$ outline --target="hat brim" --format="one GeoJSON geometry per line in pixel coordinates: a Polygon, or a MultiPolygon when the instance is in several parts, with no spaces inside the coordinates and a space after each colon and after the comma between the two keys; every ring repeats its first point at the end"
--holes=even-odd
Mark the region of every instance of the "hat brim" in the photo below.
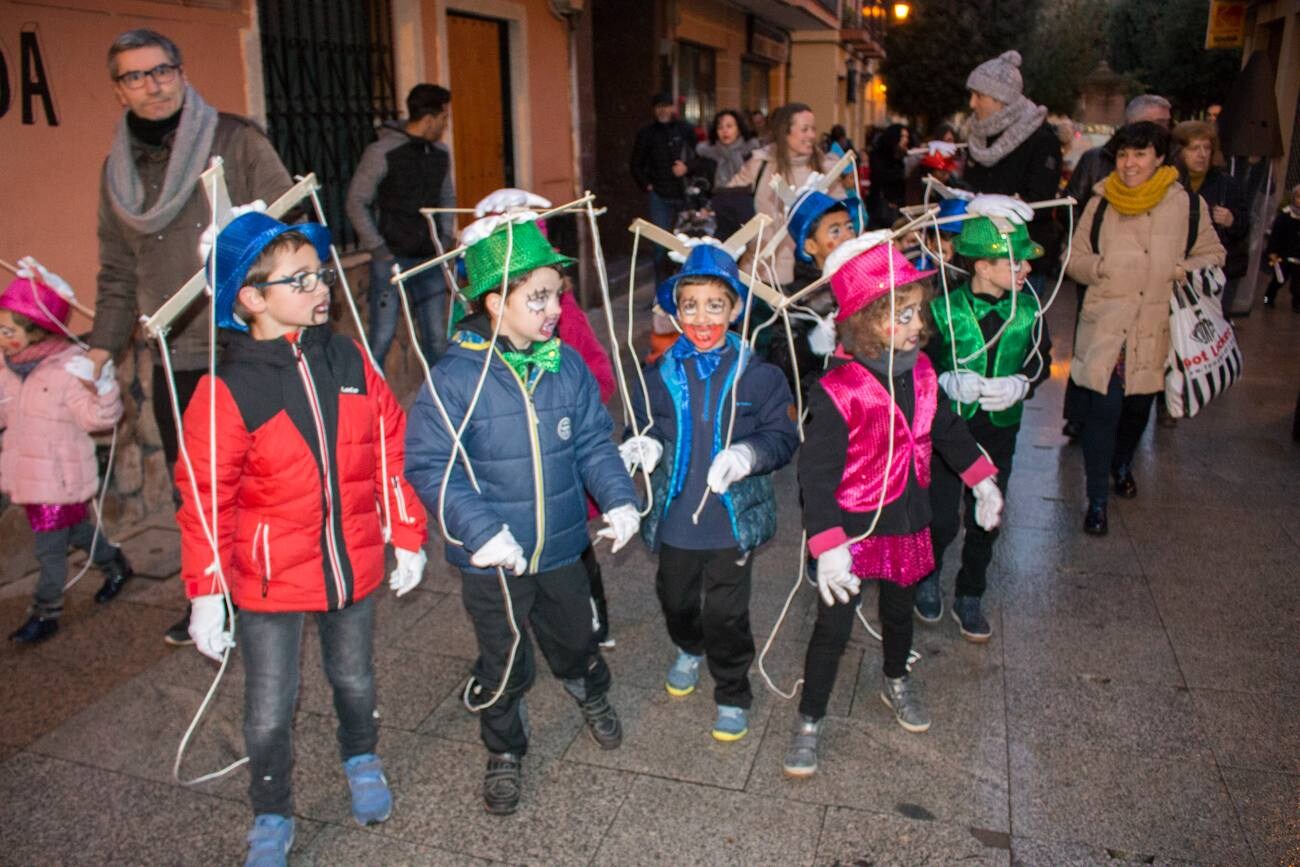
{"type": "Polygon", "coordinates": [[[328,228],[318,223],[308,223],[288,225],[281,223],[262,232],[248,243],[235,266],[223,274],[217,273],[219,287],[216,296],[217,327],[246,332],[249,326],[235,317],[233,309],[238,292],[243,286],[249,270],[268,245],[278,237],[289,232],[296,232],[307,237],[322,263],[330,261],[332,236],[328,228]]]}

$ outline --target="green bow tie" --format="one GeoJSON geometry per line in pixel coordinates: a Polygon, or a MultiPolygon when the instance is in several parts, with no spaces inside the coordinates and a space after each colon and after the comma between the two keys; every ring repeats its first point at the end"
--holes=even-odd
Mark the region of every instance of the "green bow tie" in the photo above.
{"type": "Polygon", "coordinates": [[[544,371],[552,373],[559,372],[561,361],[561,345],[558,337],[539,343],[535,343],[528,351],[502,351],[502,356],[506,363],[518,374],[521,379],[526,379],[529,364],[535,365],[544,371]]]}
{"type": "Polygon", "coordinates": [[[972,294],[972,307],[977,321],[981,320],[987,316],[990,311],[996,311],[1003,320],[1010,319],[1013,300],[1012,293],[1008,293],[994,303],[990,303],[979,297],[972,294]]]}

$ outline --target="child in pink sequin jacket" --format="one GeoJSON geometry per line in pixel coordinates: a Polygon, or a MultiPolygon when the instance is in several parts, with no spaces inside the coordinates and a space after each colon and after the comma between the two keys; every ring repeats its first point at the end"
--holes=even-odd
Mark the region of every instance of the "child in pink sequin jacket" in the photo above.
{"type": "MultiPolygon", "coordinates": [[[[40,573],[28,622],[9,638],[26,644],[52,636],[61,615],[68,543],[90,550],[95,533],[88,506],[98,487],[98,467],[91,432],[112,429],[123,413],[120,391],[110,369],[99,386],[95,385],[91,364],[84,351],[63,335],[69,311],[68,302],[47,284],[22,277],[12,281],[0,297],[0,346],[5,358],[0,370],[0,429],[5,429],[0,453],[0,488],[13,503],[24,507],[35,537],[40,573]]],[[[110,577],[96,599],[103,602],[115,595],[130,572],[119,550],[98,537],[91,558],[110,577]]]]}
{"type": "Polygon", "coordinates": [[[933,452],[953,467],[972,488],[997,473],[948,402],[939,399],[936,372],[920,348],[924,336],[925,286],[919,282],[934,272],[919,272],[890,243],[867,237],[844,244],[826,263],[838,308],[836,319],[840,347],[810,394],[804,444],[799,453],[798,470],[809,551],[815,558],[821,602],[806,656],[800,712],[785,769],[789,776],[808,776],[816,770],[816,744],[841,657],[854,624],[860,582],[874,580],[878,583],[884,666],[881,696],[907,731],[924,731],[930,726],[906,667],[911,646],[914,585],[932,569],[928,488],[933,452]]]}

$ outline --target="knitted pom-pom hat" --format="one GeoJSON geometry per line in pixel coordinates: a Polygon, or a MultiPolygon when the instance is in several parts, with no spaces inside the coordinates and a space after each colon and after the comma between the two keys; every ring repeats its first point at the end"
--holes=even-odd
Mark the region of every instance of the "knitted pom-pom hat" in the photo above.
{"type": "Polygon", "coordinates": [[[1020,71],[1021,61],[1021,54],[1014,50],[1009,50],[998,56],[979,65],[970,73],[966,82],[967,89],[988,95],[1005,104],[1009,105],[1017,101],[1023,94],[1023,79],[1020,71]]]}

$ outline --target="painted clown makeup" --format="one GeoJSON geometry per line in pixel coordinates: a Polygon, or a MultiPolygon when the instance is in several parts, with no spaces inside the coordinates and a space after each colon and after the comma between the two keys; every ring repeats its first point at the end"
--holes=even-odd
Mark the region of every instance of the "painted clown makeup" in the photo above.
{"type": "Polygon", "coordinates": [[[678,289],[678,320],[686,337],[698,350],[713,350],[724,341],[728,326],[736,307],[736,302],[730,292],[718,282],[686,284],[678,289]]]}

